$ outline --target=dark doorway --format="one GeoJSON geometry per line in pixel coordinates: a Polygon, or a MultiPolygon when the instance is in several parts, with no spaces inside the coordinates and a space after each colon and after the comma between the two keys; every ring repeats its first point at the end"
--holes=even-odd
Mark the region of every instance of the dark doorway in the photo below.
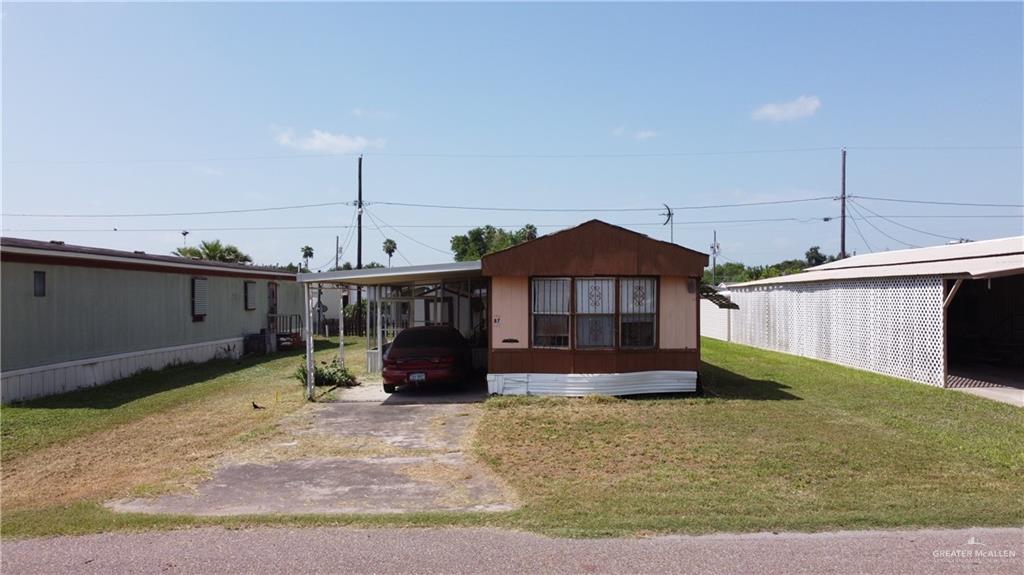
{"type": "MultiPolygon", "coordinates": [[[[947,311],[948,372],[947,383],[948,387],[1001,386],[1024,387],[1024,274],[983,280],[964,280],[947,311]]],[[[947,292],[956,283],[952,280],[947,280],[947,292]]]]}

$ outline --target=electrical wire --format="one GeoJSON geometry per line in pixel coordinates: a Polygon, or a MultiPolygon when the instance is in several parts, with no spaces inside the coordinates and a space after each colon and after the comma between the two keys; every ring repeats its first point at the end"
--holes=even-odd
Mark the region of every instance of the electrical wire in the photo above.
{"type": "MultiPolygon", "coordinates": [[[[877,231],[882,235],[891,240],[901,244],[908,247],[914,248],[919,247],[915,245],[905,242],[894,237],[882,230],[872,222],[868,219],[863,219],[866,223],[877,231]]],[[[852,205],[852,202],[849,204],[852,205]]]]}
{"type": "MultiPolygon", "coordinates": [[[[730,150],[690,150],[659,152],[613,153],[498,153],[372,152],[289,154],[270,154],[239,156],[215,156],[187,158],[84,159],[34,160],[16,160],[4,159],[2,164],[39,165],[104,164],[181,164],[211,162],[227,162],[312,159],[323,158],[350,158],[359,156],[385,158],[515,159],[614,159],[754,155],[840,151],[844,146],[814,146],[806,147],[746,149],[730,150]]],[[[873,151],[980,151],[1021,150],[1021,145],[968,145],[952,146],[845,146],[846,150],[873,151]]]]}
{"type": "Polygon", "coordinates": [[[960,241],[965,238],[960,237],[953,237],[926,231],[903,224],[889,218],[881,216],[869,208],[858,203],[860,202],[852,201],[850,203],[862,208],[871,214],[893,224],[918,233],[947,240],[960,241]]]}
{"type": "MultiPolygon", "coordinates": [[[[862,232],[857,221],[857,218],[850,218],[858,235],[868,249],[868,251],[873,253],[874,250],[872,249],[870,244],[862,232]]],[[[853,209],[852,202],[850,202],[850,206],[851,210],[853,209]]],[[[855,212],[855,215],[859,215],[859,212],[855,212]]]]}
{"type": "Polygon", "coordinates": [[[262,212],[346,205],[354,205],[352,201],[345,202],[329,202],[309,204],[254,208],[208,211],[178,212],[134,213],[81,214],[33,213],[4,213],[3,217],[28,217],[51,218],[103,218],[126,217],[157,217],[180,216],[215,215],[262,212]]]}
{"type": "Polygon", "coordinates": [[[1024,204],[1009,204],[987,203],[965,202],[934,201],[930,200],[915,200],[896,198],[881,197],[875,196],[852,195],[846,197],[849,199],[857,199],[879,201],[905,203],[915,204],[938,205],[970,207],[1004,207],[1019,208],[1024,207],[1024,204]]]}
{"type": "MultiPolygon", "coordinates": [[[[389,225],[389,224],[381,218],[380,221],[384,226],[394,230],[397,233],[410,240],[418,244],[427,248],[446,255],[451,255],[451,252],[447,250],[442,250],[422,242],[394,227],[389,225]]],[[[364,207],[364,213],[368,214],[371,219],[375,220],[379,219],[364,207]]]]}

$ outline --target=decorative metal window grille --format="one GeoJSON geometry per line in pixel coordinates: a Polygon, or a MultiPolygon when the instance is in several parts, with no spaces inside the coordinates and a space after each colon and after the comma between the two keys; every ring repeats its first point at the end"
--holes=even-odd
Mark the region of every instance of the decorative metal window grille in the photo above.
{"type": "Polygon", "coordinates": [[[191,280],[191,293],[192,313],[193,321],[204,321],[205,317],[208,313],[209,301],[208,278],[202,277],[193,277],[191,280]]]}
{"type": "Polygon", "coordinates": [[[620,304],[620,346],[624,348],[653,348],[655,344],[657,309],[657,287],[655,278],[621,278],[619,282],[620,304]]]}
{"type": "Polygon", "coordinates": [[[894,277],[812,283],[733,288],[731,297],[740,307],[731,313],[730,335],[733,341],[750,345],[823,360],[938,386],[944,384],[943,280],[938,277],[894,277]]]}
{"type": "Polygon", "coordinates": [[[533,347],[567,348],[570,344],[569,328],[570,324],[570,280],[566,278],[534,278],[532,282],[532,327],[533,347]]]}
{"type": "Polygon", "coordinates": [[[575,279],[576,293],[575,303],[576,319],[576,347],[581,349],[590,348],[613,348],[615,344],[615,280],[610,278],[575,279]]]}

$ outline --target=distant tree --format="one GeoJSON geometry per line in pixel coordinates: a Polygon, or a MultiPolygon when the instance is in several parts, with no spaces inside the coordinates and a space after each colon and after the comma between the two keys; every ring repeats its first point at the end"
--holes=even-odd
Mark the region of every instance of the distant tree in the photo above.
{"type": "Polygon", "coordinates": [[[811,246],[805,253],[805,257],[807,266],[811,267],[823,264],[829,261],[834,260],[834,256],[828,256],[821,253],[819,246],[811,246]]]}
{"type": "Polygon", "coordinates": [[[251,257],[241,251],[235,246],[231,244],[224,244],[219,240],[214,240],[210,241],[202,241],[199,246],[188,246],[176,249],[172,254],[182,257],[221,262],[247,264],[252,262],[251,257]]]}
{"type": "Polygon", "coordinates": [[[384,265],[380,263],[375,261],[372,261],[364,266],[363,265],[363,269],[365,269],[384,268],[385,266],[384,265]]]}
{"type": "Polygon", "coordinates": [[[314,255],[314,249],[310,246],[306,245],[301,248],[301,254],[304,261],[304,266],[308,269],[309,265],[309,261],[314,255]]]}
{"type": "Polygon", "coordinates": [[[451,240],[451,247],[456,261],[468,261],[477,260],[486,255],[537,238],[537,228],[530,223],[517,230],[512,232],[489,225],[471,229],[465,234],[453,236],[451,240]]]}
{"type": "Polygon", "coordinates": [[[328,271],[346,271],[353,269],[352,263],[346,261],[342,265],[333,267],[328,271]]]}
{"type": "Polygon", "coordinates": [[[397,250],[397,243],[392,239],[388,238],[383,241],[383,249],[384,253],[388,256],[388,267],[391,267],[391,260],[393,255],[397,250]]]}

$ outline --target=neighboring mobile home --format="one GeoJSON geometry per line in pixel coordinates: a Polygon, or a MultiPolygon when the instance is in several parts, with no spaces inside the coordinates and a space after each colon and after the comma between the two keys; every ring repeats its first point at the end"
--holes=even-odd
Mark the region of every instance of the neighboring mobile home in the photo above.
{"type": "Polygon", "coordinates": [[[309,286],[331,283],[367,286],[370,295],[368,367],[379,370],[379,352],[398,330],[414,325],[446,324],[457,327],[467,338],[478,343],[492,393],[570,395],[604,394],[621,395],[664,392],[696,392],[700,362],[699,339],[699,283],[708,255],[596,220],[485,256],[481,261],[300,275],[298,280],[309,286]]]}
{"type": "Polygon", "coordinates": [[[174,363],[205,361],[218,356],[238,357],[243,352],[243,336],[266,330],[270,332],[299,329],[303,306],[302,293],[294,274],[249,266],[12,238],[0,240],[2,321],[0,367],[3,403],[7,403],[107,383],[145,369],[158,369],[174,363]]]}
{"type": "Polygon", "coordinates": [[[740,308],[722,312],[728,319],[729,327],[710,335],[740,343],[820,359],[936,386],[957,387],[1007,385],[1024,387],[1024,236],[860,255],[808,269],[800,273],[728,286],[731,298],[740,308]]]}

